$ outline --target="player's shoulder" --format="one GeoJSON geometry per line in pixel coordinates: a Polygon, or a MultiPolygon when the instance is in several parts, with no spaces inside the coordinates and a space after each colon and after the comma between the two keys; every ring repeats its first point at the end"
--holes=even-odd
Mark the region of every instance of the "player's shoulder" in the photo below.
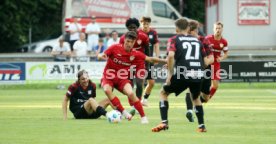
{"type": "Polygon", "coordinates": [[[79,83],[77,81],[73,83],[69,86],[69,89],[73,90],[78,89],[79,85],[79,83]]]}
{"type": "Polygon", "coordinates": [[[227,43],[229,42],[223,37],[221,39],[222,42],[227,43]]]}
{"type": "Polygon", "coordinates": [[[138,31],[138,37],[141,38],[148,38],[147,34],[146,34],[142,31],[138,31]]]}
{"type": "Polygon", "coordinates": [[[156,29],[152,28],[150,28],[150,32],[155,33],[157,33],[156,29]]]}
{"type": "Polygon", "coordinates": [[[89,84],[94,88],[92,89],[96,89],[96,84],[90,80],[89,79],[89,84]]]}
{"type": "Polygon", "coordinates": [[[208,35],[204,38],[207,39],[213,39],[214,37],[214,35],[210,34],[212,35],[208,35]]]}

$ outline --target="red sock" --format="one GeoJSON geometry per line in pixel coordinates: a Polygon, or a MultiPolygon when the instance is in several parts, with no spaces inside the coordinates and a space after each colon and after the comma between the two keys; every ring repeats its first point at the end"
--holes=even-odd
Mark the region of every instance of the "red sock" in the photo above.
{"type": "Polygon", "coordinates": [[[120,99],[119,101],[118,97],[115,96],[111,101],[112,105],[116,107],[117,109],[118,110],[122,113],[124,109],[120,102],[120,99]]]}
{"type": "Polygon", "coordinates": [[[134,104],[130,98],[128,96],[128,101],[130,106],[133,106],[134,104]]]}
{"type": "Polygon", "coordinates": [[[139,113],[141,117],[144,117],[145,115],[142,105],[139,99],[138,101],[134,102],[134,106],[135,108],[139,113]]]}
{"type": "Polygon", "coordinates": [[[214,95],[217,89],[212,87],[211,86],[210,93],[210,97],[211,99],[214,95]]]}

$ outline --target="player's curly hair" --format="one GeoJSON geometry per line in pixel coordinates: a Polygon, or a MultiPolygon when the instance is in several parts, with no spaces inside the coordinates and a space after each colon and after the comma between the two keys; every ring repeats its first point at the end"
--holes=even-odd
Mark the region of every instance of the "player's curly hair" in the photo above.
{"type": "Polygon", "coordinates": [[[140,25],[139,20],[135,18],[130,18],[126,21],[125,26],[128,27],[132,24],[135,24],[138,28],[140,25]]]}

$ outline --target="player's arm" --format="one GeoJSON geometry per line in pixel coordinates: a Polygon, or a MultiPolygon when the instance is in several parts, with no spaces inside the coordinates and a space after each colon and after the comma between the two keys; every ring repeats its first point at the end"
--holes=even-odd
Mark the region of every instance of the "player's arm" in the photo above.
{"type": "Polygon", "coordinates": [[[63,117],[64,120],[68,119],[67,118],[67,110],[69,98],[68,99],[67,95],[65,95],[62,103],[63,117]]]}
{"type": "Polygon", "coordinates": [[[155,43],[154,45],[154,49],[155,57],[159,57],[160,53],[159,43],[155,43]]]}
{"type": "Polygon", "coordinates": [[[145,61],[152,63],[162,63],[166,64],[167,63],[166,59],[162,59],[155,57],[150,57],[146,56],[145,61]]]}
{"type": "Polygon", "coordinates": [[[214,62],[214,56],[212,55],[207,55],[209,56],[205,56],[204,59],[204,63],[205,67],[206,67],[214,62]]]}
{"type": "Polygon", "coordinates": [[[99,55],[98,53],[97,59],[100,60],[107,60],[108,56],[104,53],[100,53],[99,55]]]}
{"type": "Polygon", "coordinates": [[[170,80],[172,75],[173,75],[174,71],[174,65],[175,59],[174,61],[175,51],[169,51],[167,59],[168,74],[168,76],[166,82],[168,84],[170,84],[170,80]]]}
{"type": "Polygon", "coordinates": [[[219,62],[223,61],[224,60],[228,57],[228,51],[224,51],[223,56],[218,57],[217,60],[219,62]]]}

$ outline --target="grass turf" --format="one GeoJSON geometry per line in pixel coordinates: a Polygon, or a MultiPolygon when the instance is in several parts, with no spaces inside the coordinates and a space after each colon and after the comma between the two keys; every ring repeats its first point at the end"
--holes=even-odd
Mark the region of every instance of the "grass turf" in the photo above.
{"type": "MultiPolygon", "coordinates": [[[[11,86],[0,86],[0,144],[25,144],[39,143],[64,144],[86,143],[121,144],[176,144],[181,143],[198,144],[202,143],[211,144],[231,144],[235,143],[240,144],[255,144],[272,143],[276,141],[275,133],[276,127],[276,121],[275,117],[276,111],[276,95],[275,84],[222,84],[215,96],[209,103],[204,105],[205,115],[205,121],[208,133],[196,133],[197,123],[189,123],[185,117],[186,107],[184,103],[184,93],[178,97],[171,95],[169,99],[170,104],[169,115],[170,127],[168,131],[164,131],[157,133],[152,133],[151,128],[155,126],[160,122],[160,118],[158,104],[158,93],[160,88],[159,84],[153,91],[149,99],[150,105],[144,109],[150,121],[149,125],[142,125],[137,114],[132,121],[123,120],[120,124],[111,124],[103,117],[97,120],[75,120],[70,112],[68,121],[62,121],[61,102],[66,90],[58,90],[52,85],[38,84],[34,85],[11,86]]],[[[97,101],[105,98],[104,94],[102,89],[97,89],[97,101]]],[[[124,106],[129,109],[126,97],[117,93],[124,106]]]]}

